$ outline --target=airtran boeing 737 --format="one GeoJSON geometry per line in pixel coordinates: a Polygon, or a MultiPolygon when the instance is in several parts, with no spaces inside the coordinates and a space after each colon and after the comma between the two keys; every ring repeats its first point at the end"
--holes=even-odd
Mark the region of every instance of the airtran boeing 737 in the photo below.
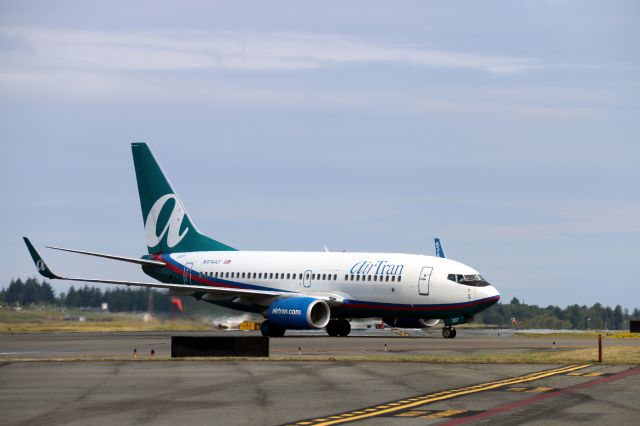
{"type": "Polygon", "coordinates": [[[132,143],[132,150],[148,250],[148,255],[135,258],[54,247],[49,248],[139,264],[143,271],[158,282],[144,282],[58,276],[53,273],[28,239],[23,238],[40,274],[51,279],[164,288],[172,295],[194,297],[200,300],[240,311],[258,313],[266,317],[260,329],[264,336],[281,337],[287,329],[325,329],[330,336],[347,336],[351,329],[349,319],[378,317],[391,326],[412,328],[433,327],[441,321],[444,325],[442,333],[445,338],[453,338],[456,334],[454,326],[471,320],[474,315],[499,301],[500,295],[475,269],[445,257],[392,253],[242,251],[206,236],[198,230],[146,143],[132,143]]]}

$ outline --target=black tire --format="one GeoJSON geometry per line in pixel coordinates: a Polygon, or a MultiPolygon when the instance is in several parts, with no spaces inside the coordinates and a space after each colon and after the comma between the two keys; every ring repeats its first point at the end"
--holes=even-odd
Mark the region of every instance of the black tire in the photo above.
{"type": "Polygon", "coordinates": [[[340,319],[338,322],[339,326],[338,333],[340,336],[344,337],[348,336],[351,330],[350,322],[348,320],[344,319],[340,319]]]}
{"type": "Polygon", "coordinates": [[[274,329],[272,333],[272,337],[282,337],[285,335],[286,329],[287,328],[279,327],[274,327],[274,329]]]}
{"type": "Polygon", "coordinates": [[[456,334],[456,329],[452,327],[451,329],[451,333],[450,338],[455,338],[457,333],[456,334]]]}
{"type": "Polygon", "coordinates": [[[277,326],[273,324],[268,320],[265,320],[261,325],[260,330],[263,336],[268,337],[283,337],[286,331],[286,329],[282,327],[277,326]]]}
{"type": "Polygon", "coordinates": [[[339,321],[334,319],[333,319],[328,322],[328,323],[326,327],[326,331],[329,336],[334,337],[335,337],[339,335],[339,321]]]}
{"type": "Polygon", "coordinates": [[[271,337],[272,330],[272,326],[270,321],[269,320],[265,320],[261,325],[260,330],[262,335],[266,337],[271,337]]]}
{"type": "Polygon", "coordinates": [[[445,326],[442,331],[442,334],[443,338],[451,338],[452,331],[451,327],[445,326]]]}

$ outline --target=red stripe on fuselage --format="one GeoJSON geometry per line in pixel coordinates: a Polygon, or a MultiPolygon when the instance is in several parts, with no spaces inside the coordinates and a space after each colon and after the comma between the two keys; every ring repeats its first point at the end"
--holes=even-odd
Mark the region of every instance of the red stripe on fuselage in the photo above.
{"type": "MultiPolygon", "coordinates": [[[[243,289],[243,287],[231,285],[213,280],[209,280],[199,276],[196,274],[191,274],[191,280],[206,285],[213,287],[221,287],[228,288],[243,289]]],[[[168,261],[167,266],[170,270],[179,274],[180,275],[184,275],[184,269],[180,268],[168,261]]],[[[163,260],[161,256],[156,256],[161,258],[159,260],[163,260]]]]}
{"type": "Polygon", "coordinates": [[[341,307],[345,309],[361,309],[376,310],[380,309],[385,310],[422,311],[439,311],[453,309],[459,309],[471,307],[479,305],[488,304],[498,300],[500,296],[495,296],[490,298],[475,301],[456,304],[435,305],[421,306],[382,304],[375,304],[354,302],[356,303],[347,302],[341,307]]]}

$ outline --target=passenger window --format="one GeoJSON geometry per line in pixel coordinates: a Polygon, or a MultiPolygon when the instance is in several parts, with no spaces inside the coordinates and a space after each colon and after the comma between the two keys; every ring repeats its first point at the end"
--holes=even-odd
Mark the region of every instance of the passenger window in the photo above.
{"type": "Polygon", "coordinates": [[[337,280],[337,274],[334,274],[333,279],[334,281],[337,280]]]}
{"type": "Polygon", "coordinates": [[[356,279],[356,281],[359,281],[360,279],[360,275],[355,275],[356,279]]]}
{"type": "Polygon", "coordinates": [[[269,275],[269,279],[273,279],[273,273],[270,273],[269,275]]]}
{"type": "Polygon", "coordinates": [[[354,281],[354,275],[351,275],[351,281],[354,281]]]}
{"type": "Polygon", "coordinates": [[[326,280],[326,274],[322,274],[322,280],[326,280]]]}
{"type": "Polygon", "coordinates": [[[368,281],[371,281],[372,280],[372,276],[370,275],[368,275],[368,281]]]}
{"type": "Polygon", "coordinates": [[[387,281],[388,282],[389,280],[389,276],[387,275],[385,279],[385,281],[387,281]]]}
{"type": "Polygon", "coordinates": [[[393,282],[395,282],[395,278],[397,277],[393,276],[391,278],[392,283],[393,282]]]}
{"type": "Polygon", "coordinates": [[[403,277],[399,276],[398,277],[398,282],[401,282],[401,278],[403,277]]]}

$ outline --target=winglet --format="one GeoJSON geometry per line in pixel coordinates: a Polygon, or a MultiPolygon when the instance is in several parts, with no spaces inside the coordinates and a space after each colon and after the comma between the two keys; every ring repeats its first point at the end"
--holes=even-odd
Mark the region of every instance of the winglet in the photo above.
{"type": "Polygon", "coordinates": [[[48,267],[44,261],[30,241],[27,237],[23,237],[26,245],[39,273],[43,276],[51,279],[55,279],[60,278],[52,272],[48,267]]]}
{"type": "Polygon", "coordinates": [[[436,256],[442,258],[446,258],[445,252],[443,247],[439,238],[435,238],[434,240],[435,244],[435,252],[436,256]]]}

